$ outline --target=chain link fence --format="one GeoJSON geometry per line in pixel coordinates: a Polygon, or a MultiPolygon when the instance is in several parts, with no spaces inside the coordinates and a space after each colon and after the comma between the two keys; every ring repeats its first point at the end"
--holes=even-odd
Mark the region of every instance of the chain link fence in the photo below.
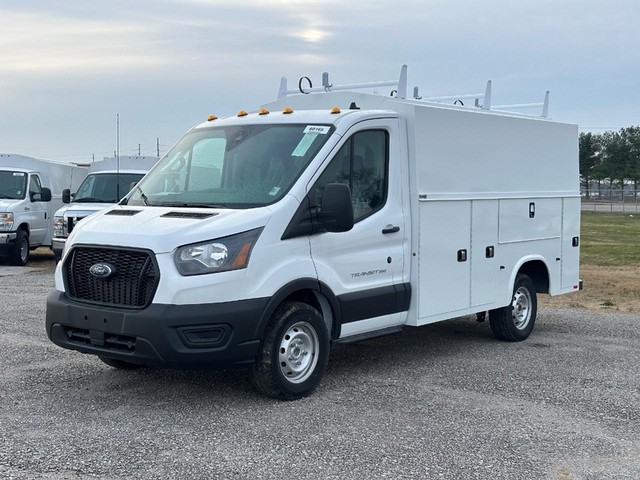
{"type": "Polygon", "coordinates": [[[640,213],[640,192],[637,193],[629,189],[617,189],[603,188],[599,190],[595,189],[587,193],[582,191],[582,210],[587,210],[605,212],[619,212],[640,213]]]}

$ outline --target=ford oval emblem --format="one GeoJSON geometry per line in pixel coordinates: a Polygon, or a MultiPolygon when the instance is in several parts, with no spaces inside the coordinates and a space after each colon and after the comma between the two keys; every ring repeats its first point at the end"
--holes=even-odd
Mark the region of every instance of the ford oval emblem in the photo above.
{"type": "Polygon", "coordinates": [[[105,279],[110,277],[116,273],[116,267],[108,263],[98,263],[91,266],[88,272],[93,276],[101,279],[105,279]]]}

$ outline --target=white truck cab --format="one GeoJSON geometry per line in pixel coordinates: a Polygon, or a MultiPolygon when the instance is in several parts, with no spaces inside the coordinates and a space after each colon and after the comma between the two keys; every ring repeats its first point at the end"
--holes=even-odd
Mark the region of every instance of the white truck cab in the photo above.
{"type": "MultiPolygon", "coordinates": [[[[105,363],[118,368],[153,366],[183,368],[248,367],[256,389],[269,396],[291,400],[308,394],[318,385],[326,367],[331,344],[359,340],[456,317],[489,311],[490,327],[497,338],[511,342],[527,339],[535,323],[538,292],[556,295],[579,290],[579,205],[577,127],[538,117],[491,110],[489,83],[482,106],[466,107],[406,97],[406,70],[403,66],[395,97],[349,91],[364,85],[337,87],[328,84],[293,96],[283,80],[278,99],[256,111],[218,120],[213,116],[187,133],[118,205],[90,216],[70,234],[55,276],[55,290],[48,296],[46,322],[48,337],[59,346],[99,356],[105,363]]],[[[387,86],[389,81],[364,86],[387,86]]]]}
{"type": "Polygon", "coordinates": [[[74,165],[12,154],[0,154],[0,255],[5,256],[12,265],[25,266],[29,258],[29,251],[41,246],[52,247],[51,230],[52,213],[61,205],[61,193],[64,188],[77,187],[86,174],[86,169],[74,165]]]}
{"type": "Polygon", "coordinates": [[[152,156],[122,156],[108,158],[89,164],[88,174],[75,193],[68,189],[63,190],[62,195],[63,206],[55,212],[54,216],[52,234],[52,247],[56,261],[60,260],[67,238],[77,223],[86,217],[102,209],[112,206],[119,201],[130,191],[132,185],[137,183],[158,161],[158,157],[152,156]]]}

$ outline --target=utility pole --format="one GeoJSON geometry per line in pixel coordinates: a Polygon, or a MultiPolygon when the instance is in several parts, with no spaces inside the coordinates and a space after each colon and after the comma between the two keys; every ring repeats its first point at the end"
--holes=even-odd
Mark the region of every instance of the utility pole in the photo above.
{"type": "Polygon", "coordinates": [[[119,116],[119,112],[117,115],[117,147],[116,160],[117,166],[116,197],[116,202],[118,202],[120,198],[120,176],[119,178],[120,170],[120,160],[119,156],[120,146],[120,131],[119,116]]]}
{"type": "Polygon", "coordinates": [[[159,141],[159,137],[157,137],[157,156],[160,157],[159,141]]]}

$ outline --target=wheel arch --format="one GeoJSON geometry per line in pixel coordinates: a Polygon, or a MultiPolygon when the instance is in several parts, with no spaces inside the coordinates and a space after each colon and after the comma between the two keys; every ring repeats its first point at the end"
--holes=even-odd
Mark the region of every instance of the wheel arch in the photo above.
{"type": "Polygon", "coordinates": [[[528,276],[534,284],[536,289],[536,293],[549,293],[550,283],[551,282],[549,269],[543,257],[530,257],[522,260],[519,266],[513,272],[510,284],[512,289],[518,274],[523,274],[528,276]]]}
{"type": "Polygon", "coordinates": [[[293,281],[283,286],[271,297],[266,306],[259,321],[256,333],[256,338],[263,338],[267,325],[277,308],[283,303],[289,301],[301,302],[311,305],[319,311],[327,326],[331,339],[339,338],[341,321],[341,311],[337,298],[330,288],[325,284],[313,278],[307,278],[293,281]]]}
{"type": "Polygon", "coordinates": [[[17,230],[21,230],[25,231],[28,236],[30,236],[29,224],[24,222],[17,227],[16,232],[17,230]]]}

